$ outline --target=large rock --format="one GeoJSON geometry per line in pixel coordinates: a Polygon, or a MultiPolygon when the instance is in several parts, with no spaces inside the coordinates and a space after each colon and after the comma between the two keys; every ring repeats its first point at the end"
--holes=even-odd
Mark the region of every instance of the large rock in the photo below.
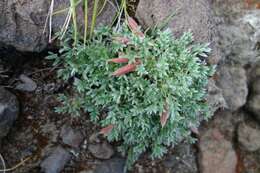
{"type": "Polygon", "coordinates": [[[238,109],[243,106],[246,102],[248,94],[247,81],[246,72],[243,67],[239,66],[222,65],[218,70],[218,74],[217,85],[222,89],[223,95],[227,104],[228,108],[232,111],[234,111],[238,109]]]}
{"type": "Polygon", "coordinates": [[[136,16],[141,25],[146,28],[156,26],[156,25],[164,22],[167,17],[174,13],[176,13],[174,17],[170,20],[167,27],[168,27],[172,30],[177,38],[185,32],[192,31],[195,41],[203,43],[211,43],[213,48],[213,55],[208,61],[212,63],[217,63],[220,58],[216,49],[214,48],[216,32],[213,19],[211,12],[212,10],[210,1],[206,0],[140,0],[136,12],[136,16]]]}
{"type": "Polygon", "coordinates": [[[257,150],[260,149],[260,129],[257,125],[251,126],[250,125],[245,123],[241,123],[238,128],[238,140],[240,144],[241,145],[248,151],[252,152],[257,150]]]}
{"type": "MultiPolygon", "coordinates": [[[[6,46],[10,46],[14,47],[20,51],[39,52],[46,48],[48,44],[48,26],[45,34],[43,34],[45,23],[49,9],[50,4],[50,0],[0,0],[0,14],[1,12],[0,21],[0,48],[6,46]]],[[[102,13],[98,16],[97,21],[98,24],[106,24],[111,23],[116,10],[114,8],[110,3],[107,3],[102,13]]],[[[58,13],[53,16],[52,27],[52,31],[56,32],[60,30],[64,23],[66,15],[66,10],[62,13],[58,13]]],[[[69,0],[55,0],[54,8],[54,12],[67,8],[69,5],[69,0]]],[[[83,12],[82,7],[78,7],[78,19],[80,24],[84,24],[84,17],[83,12]]],[[[90,13],[91,13],[93,5],[92,1],[90,1],[90,13]]]]}
{"type": "Polygon", "coordinates": [[[237,112],[233,113],[230,111],[224,110],[220,110],[222,111],[217,111],[214,116],[208,124],[208,125],[204,130],[212,129],[213,128],[217,128],[223,135],[227,140],[232,141],[236,135],[236,128],[239,124],[240,123],[244,121],[244,117],[245,117],[249,116],[245,113],[243,112],[237,112]]]}
{"type": "MultiPolygon", "coordinates": [[[[243,0],[212,0],[216,19],[217,23],[217,28],[219,32],[218,44],[217,44],[222,54],[223,59],[225,59],[229,62],[235,63],[243,65],[251,65],[260,59],[258,48],[259,43],[260,17],[260,10],[247,10],[250,8],[247,3],[243,0]]],[[[255,7],[254,0],[250,0],[250,1],[255,7]]]]}
{"type": "Polygon", "coordinates": [[[49,0],[21,0],[23,1],[15,0],[2,0],[0,3],[0,10],[1,14],[0,21],[0,48],[4,45],[8,45],[12,46],[21,51],[33,51],[38,52],[44,49],[47,45],[47,37],[43,36],[43,31],[44,25],[48,11],[49,5],[49,0]]]}
{"type": "Polygon", "coordinates": [[[236,173],[237,158],[236,154],[232,146],[232,143],[224,138],[224,135],[216,128],[211,128],[213,129],[209,129],[202,134],[200,138],[199,145],[199,152],[200,156],[199,161],[200,171],[203,173],[236,173]]]}
{"type": "Polygon", "coordinates": [[[235,173],[238,163],[238,157],[233,146],[232,142],[236,136],[236,130],[239,123],[243,122],[247,114],[243,112],[237,112],[233,113],[230,111],[224,110],[222,111],[218,111],[212,119],[212,120],[200,128],[200,134],[198,146],[199,146],[199,157],[198,161],[200,168],[200,173],[235,173]]]}
{"type": "Polygon", "coordinates": [[[0,88],[0,140],[7,135],[15,120],[17,119],[19,111],[19,104],[17,98],[11,93],[5,89],[1,87],[0,88]]]}
{"type": "Polygon", "coordinates": [[[252,64],[256,63],[260,58],[260,53],[257,49],[260,41],[260,10],[252,12],[248,12],[244,15],[236,19],[231,22],[222,24],[218,27],[220,35],[219,44],[220,49],[223,54],[227,60],[236,63],[243,65],[252,64]]]}

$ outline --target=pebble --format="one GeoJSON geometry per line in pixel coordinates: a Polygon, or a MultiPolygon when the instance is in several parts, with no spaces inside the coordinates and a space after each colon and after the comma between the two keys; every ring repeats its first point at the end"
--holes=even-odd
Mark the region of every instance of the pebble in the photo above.
{"type": "Polygon", "coordinates": [[[17,84],[15,88],[16,89],[22,91],[28,92],[32,92],[36,90],[37,86],[37,85],[32,79],[27,76],[23,74],[22,73],[19,77],[19,79],[22,83],[17,84]]]}
{"type": "Polygon", "coordinates": [[[45,173],[60,173],[64,168],[66,164],[70,161],[71,157],[70,153],[60,146],[58,146],[58,147],[54,149],[50,155],[42,162],[40,166],[41,166],[41,171],[45,173]]]}
{"type": "Polygon", "coordinates": [[[99,159],[108,159],[112,157],[114,153],[114,151],[112,147],[109,143],[105,142],[104,142],[100,144],[91,144],[88,146],[88,150],[90,151],[93,156],[99,159]]]}
{"type": "Polygon", "coordinates": [[[75,148],[79,148],[79,147],[82,142],[84,138],[82,134],[79,130],[72,129],[70,126],[66,125],[64,125],[61,130],[60,136],[62,140],[63,143],[70,146],[75,148]]]}

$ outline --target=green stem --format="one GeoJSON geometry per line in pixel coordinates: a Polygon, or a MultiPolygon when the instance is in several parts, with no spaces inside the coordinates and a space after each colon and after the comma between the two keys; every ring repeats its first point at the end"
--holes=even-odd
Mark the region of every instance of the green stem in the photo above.
{"type": "Polygon", "coordinates": [[[87,36],[88,26],[88,0],[83,1],[85,2],[84,5],[84,14],[85,12],[84,16],[84,20],[85,24],[84,29],[84,48],[86,45],[87,36]]]}
{"type": "Polygon", "coordinates": [[[92,17],[91,26],[90,34],[90,38],[92,38],[94,30],[96,23],[96,21],[98,10],[97,11],[99,0],[95,0],[94,3],[93,13],[92,17]]]}

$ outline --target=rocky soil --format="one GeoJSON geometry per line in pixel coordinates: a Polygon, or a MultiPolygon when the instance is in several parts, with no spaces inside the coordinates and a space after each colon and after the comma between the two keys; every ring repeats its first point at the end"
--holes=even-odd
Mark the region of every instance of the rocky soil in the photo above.
{"type": "MultiPolygon", "coordinates": [[[[208,101],[214,108],[215,116],[207,122],[202,123],[197,134],[198,142],[192,146],[184,143],[172,148],[165,158],[154,160],[149,159],[145,153],[130,172],[139,173],[157,173],[161,172],[170,173],[260,173],[260,18],[259,1],[225,0],[139,0],[135,16],[143,27],[148,27],[158,23],[174,12],[177,12],[168,25],[178,38],[181,33],[190,29],[193,33],[197,42],[210,42],[213,50],[212,56],[207,61],[217,65],[217,72],[208,85],[208,101]]],[[[4,166],[15,169],[11,172],[20,173],[60,173],[123,173],[125,159],[116,150],[117,143],[109,144],[103,137],[98,135],[99,128],[90,123],[87,115],[77,118],[72,118],[68,115],[62,115],[54,113],[54,108],[59,104],[56,98],[56,94],[71,90],[69,83],[63,83],[56,78],[56,70],[60,67],[54,67],[44,58],[47,54],[31,53],[27,52],[40,52],[48,47],[48,33],[44,36],[42,32],[49,7],[49,0],[29,0],[2,0],[0,4],[0,35],[0,142],[0,153],[5,161],[5,165],[0,161],[0,173],[4,166]],[[16,53],[15,49],[21,52],[16,53]]],[[[52,30],[58,30],[64,19],[65,15],[61,14],[53,18],[54,24],[52,30]]],[[[100,17],[100,23],[107,23],[114,12],[108,6],[104,15],[100,17]]],[[[58,10],[67,4],[67,0],[58,0],[55,5],[58,10]]],[[[79,8],[77,13],[83,12],[79,8]]]]}

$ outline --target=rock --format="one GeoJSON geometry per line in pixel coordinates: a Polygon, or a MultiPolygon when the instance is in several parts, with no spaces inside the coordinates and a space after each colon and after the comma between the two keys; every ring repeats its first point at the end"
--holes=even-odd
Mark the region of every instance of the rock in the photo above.
{"type": "Polygon", "coordinates": [[[213,19],[211,11],[212,11],[211,7],[211,3],[207,0],[140,0],[137,9],[136,13],[136,17],[140,23],[144,28],[152,27],[162,23],[168,18],[171,14],[176,13],[174,17],[170,20],[167,26],[171,29],[176,37],[180,36],[185,32],[192,31],[195,41],[202,43],[211,43],[213,50],[213,54],[208,61],[212,63],[217,63],[220,58],[218,52],[215,48],[216,37],[215,23],[212,19],[213,19]]]}
{"type": "Polygon", "coordinates": [[[22,83],[16,85],[15,89],[22,91],[28,92],[32,92],[36,90],[37,86],[37,85],[32,79],[27,76],[23,74],[19,76],[19,78],[22,83]]]}
{"type": "Polygon", "coordinates": [[[255,125],[257,127],[252,127],[249,125],[245,123],[241,123],[238,128],[238,138],[239,144],[245,148],[248,151],[252,152],[260,149],[260,128],[255,125]]]}
{"type": "Polygon", "coordinates": [[[70,161],[71,157],[70,153],[63,148],[59,146],[58,147],[54,149],[52,153],[42,162],[40,166],[41,166],[41,171],[45,173],[60,173],[68,162],[70,161]]]}
{"type": "Polygon", "coordinates": [[[232,146],[232,143],[224,138],[223,134],[217,129],[215,128],[211,128],[213,129],[209,129],[203,133],[200,137],[199,144],[199,161],[200,171],[203,173],[235,173],[236,171],[237,159],[236,154],[232,146]]]}
{"type": "Polygon", "coordinates": [[[216,112],[213,118],[208,124],[208,126],[204,127],[205,128],[201,131],[207,130],[213,128],[217,128],[218,130],[227,140],[232,141],[235,135],[235,128],[240,121],[241,123],[243,114],[234,114],[231,112],[226,110],[223,110],[216,112]]]}
{"type": "Polygon", "coordinates": [[[242,0],[212,0],[211,2],[213,3],[213,7],[215,7],[215,10],[217,15],[222,15],[226,17],[233,17],[235,15],[241,14],[246,7],[246,3],[242,0]]]}
{"type": "Polygon", "coordinates": [[[99,165],[97,167],[94,171],[94,173],[124,173],[125,161],[124,159],[118,158],[115,158],[105,161],[99,165]]]}
{"type": "Polygon", "coordinates": [[[19,104],[17,99],[16,96],[11,93],[2,87],[0,87],[0,140],[7,135],[7,134],[15,121],[18,117],[19,111],[19,104]]]}
{"type": "Polygon", "coordinates": [[[227,105],[222,93],[222,90],[216,86],[215,81],[213,79],[209,79],[208,86],[208,91],[207,102],[211,107],[213,109],[211,109],[213,113],[217,111],[219,109],[228,107],[227,106],[227,105]]]}
{"type": "Polygon", "coordinates": [[[259,154],[260,154],[259,152],[253,153],[249,152],[243,153],[242,151],[241,168],[242,171],[239,172],[248,173],[259,173],[260,167],[260,159],[259,154]]]}
{"type": "Polygon", "coordinates": [[[237,66],[222,65],[218,70],[218,74],[217,85],[222,89],[224,97],[228,107],[231,111],[234,111],[238,109],[243,106],[246,102],[248,94],[247,81],[246,72],[243,67],[237,66]]]}
{"type": "Polygon", "coordinates": [[[9,45],[14,47],[18,50],[23,51],[29,51],[38,52],[44,49],[47,45],[47,37],[43,35],[43,31],[44,25],[48,11],[49,5],[49,0],[24,0],[20,1],[14,0],[2,0],[0,3],[0,10],[1,14],[0,21],[0,48],[4,45],[9,45]]]}
{"type": "Polygon", "coordinates": [[[100,144],[90,144],[88,147],[88,149],[94,157],[101,159],[108,159],[112,157],[114,153],[114,151],[111,145],[106,142],[104,142],[100,144]]]}
{"type": "Polygon", "coordinates": [[[252,111],[257,119],[260,121],[260,94],[255,94],[257,95],[251,95],[251,97],[249,99],[248,103],[249,107],[248,105],[250,111],[252,111]]]}
{"type": "MultiPolygon", "coordinates": [[[[260,59],[259,54],[260,53],[257,53],[255,49],[256,43],[253,43],[256,41],[252,41],[251,37],[252,36],[245,31],[244,32],[245,29],[239,27],[244,23],[240,21],[236,23],[238,24],[230,25],[232,24],[227,24],[219,27],[220,39],[218,40],[221,40],[219,44],[223,54],[227,62],[233,62],[237,64],[245,65],[249,64],[253,64],[258,60],[260,59]]],[[[248,25],[244,24],[244,28],[247,26],[248,28],[248,25]]]]}
{"type": "Polygon", "coordinates": [[[163,165],[167,168],[169,168],[172,170],[174,170],[174,173],[197,173],[198,171],[196,160],[196,157],[194,148],[192,148],[192,145],[186,144],[180,144],[174,148],[174,152],[170,155],[166,157],[167,158],[163,161],[163,165]]]}
{"type": "MultiPolygon", "coordinates": [[[[48,43],[48,28],[44,35],[44,28],[51,0],[0,0],[0,10],[1,14],[0,19],[0,47],[10,46],[14,47],[18,50],[24,52],[39,52],[43,50],[47,47],[48,43]]],[[[111,23],[116,12],[115,8],[109,3],[107,3],[104,9],[97,19],[97,25],[105,24],[104,25],[111,23]]],[[[52,31],[56,32],[60,30],[64,23],[66,15],[66,9],[64,13],[60,13],[53,15],[52,27],[52,31]]],[[[59,10],[67,8],[70,0],[55,0],[54,7],[53,11],[55,12],[59,10]]],[[[82,6],[80,7],[78,6],[77,14],[79,22],[82,26],[84,19],[82,6]]],[[[90,3],[90,13],[92,13],[93,4],[93,0],[90,3]]]]}
{"type": "Polygon", "coordinates": [[[62,140],[63,143],[75,148],[78,148],[83,140],[83,136],[81,132],[77,130],[72,129],[70,126],[64,125],[61,130],[60,136],[62,140]]]}
{"type": "Polygon", "coordinates": [[[218,47],[222,53],[223,59],[226,59],[226,62],[230,62],[242,65],[242,66],[247,65],[252,65],[260,59],[260,55],[258,49],[259,42],[260,16],[260,10],[246,10],[247,6],[245,2],[240,0],[214,0],[213,5],[215,13],[218,18],[217,28],[219,36],[218,41],[218,47]]]}

